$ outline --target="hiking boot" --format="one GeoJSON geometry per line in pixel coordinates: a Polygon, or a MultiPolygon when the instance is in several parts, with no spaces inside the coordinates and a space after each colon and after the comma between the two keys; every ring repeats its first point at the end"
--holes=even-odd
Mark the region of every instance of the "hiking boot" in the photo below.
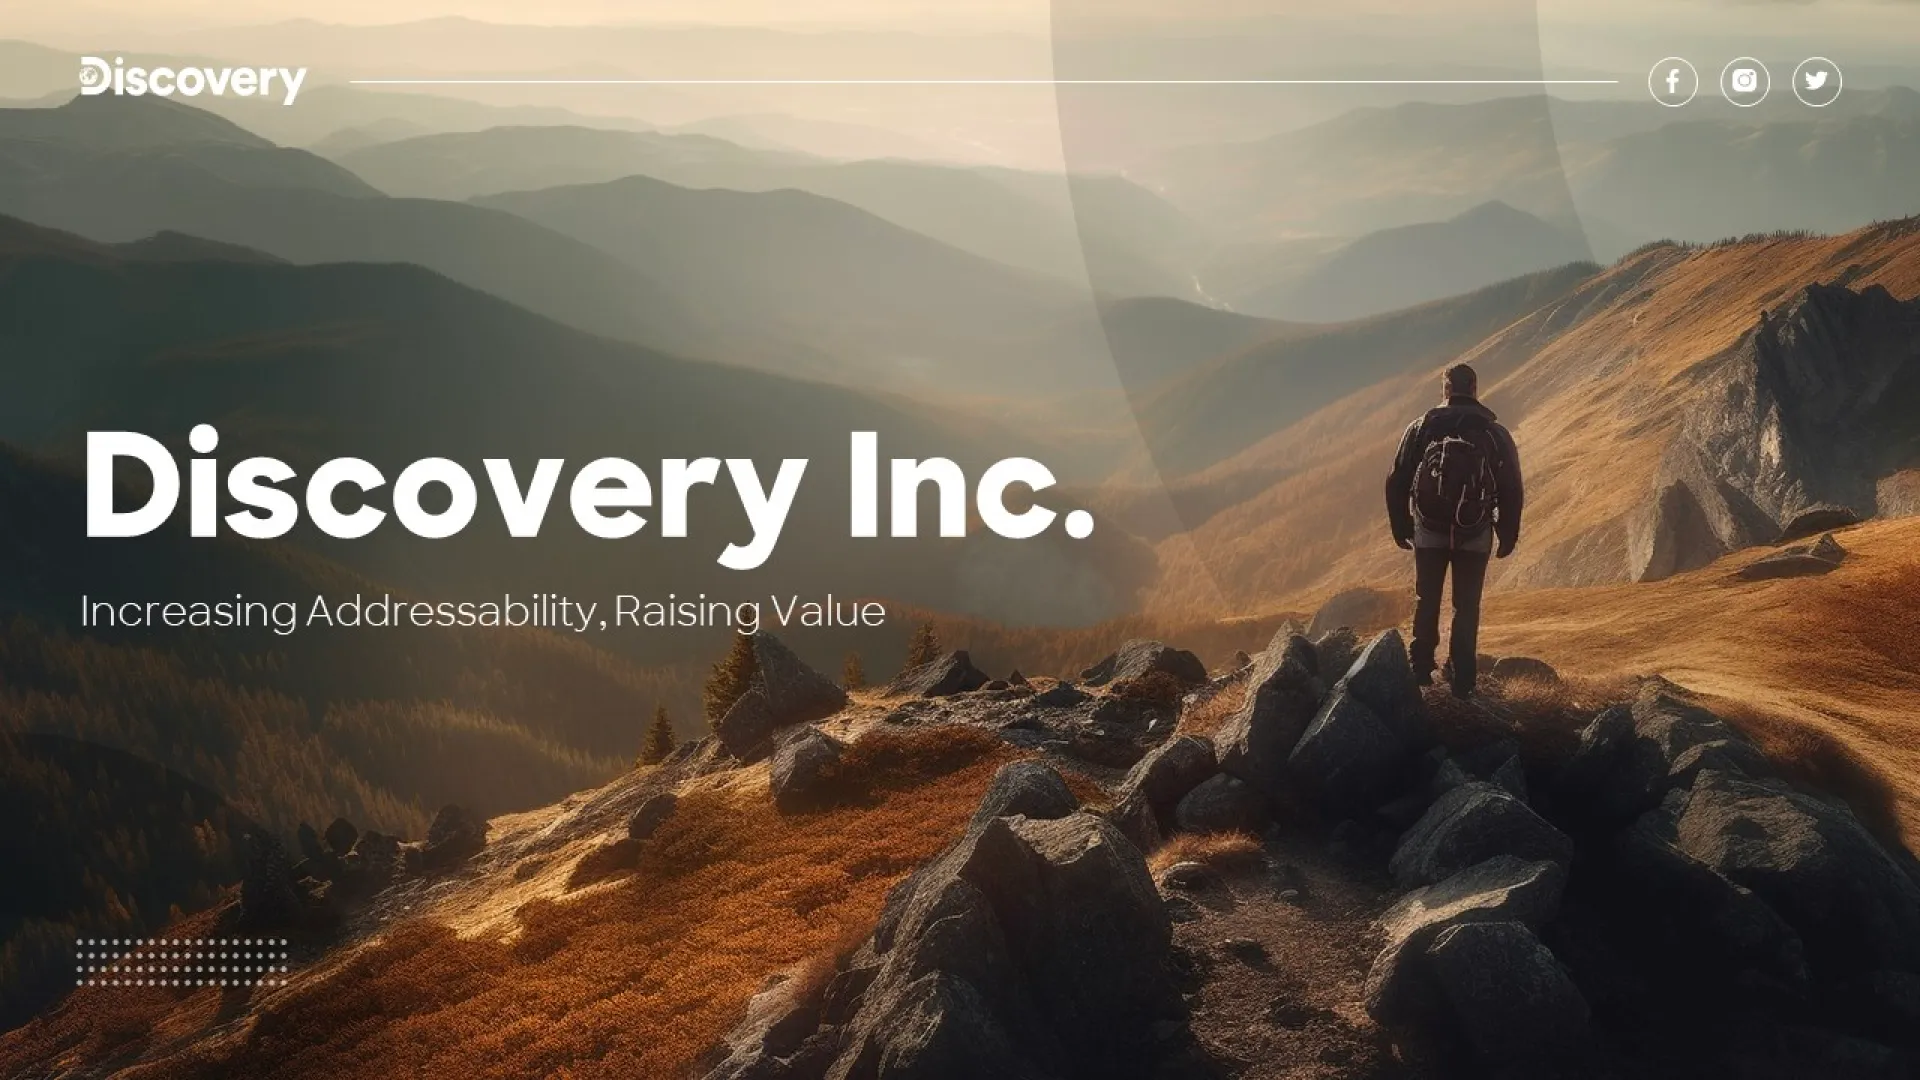
{"type": "Polygon", "coordinates": [[[1429,687],[1434,685],[1434,673],[1430,670],[1421,670],[1415,672],[1414,676],[1416,684],[1421,687],[1429,687]]]}
{"type": "Polygon", "coordinates": [[[1461,700],[1471,700],[1474,694],[1474,686],[1472,682],[1462,682],[1456,681],[1451,684],[1451,695],[1455,698],[1461,700]]]}

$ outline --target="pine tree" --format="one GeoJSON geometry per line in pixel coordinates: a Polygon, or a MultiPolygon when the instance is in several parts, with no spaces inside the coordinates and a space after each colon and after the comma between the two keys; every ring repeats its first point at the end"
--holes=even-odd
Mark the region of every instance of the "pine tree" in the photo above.
{"type": "Polygon", "coordinates": [[[666,707],[662,704],[658,704],[647,732],[640,759],[640,764],[645,765],[657,764],[665,759],[675,747],[674,731],[666,707]]]}
{"type": "Polygon", "coordinates": [[[747,690],[757,670],[757,661],[750,635],[736,634],[734,642],[728,654],[715,664],[704,688],[704,711],[710,724],[718,723],[747,690]]]}
{"type": "Polygon", "coordinates": [[[849,691],[859,690],[866,686],[866,680],[862,661],[858,652],[850,652],[846,656],[843,667],[843,684],[845,689],[849,691]]]}
{"type": "Polygon", "coordinates": [[[910,640],[906,667],[912,668],[937,660],[940,655],[940,647],[934,625],[930,620],[919,625],[910,640]]]}

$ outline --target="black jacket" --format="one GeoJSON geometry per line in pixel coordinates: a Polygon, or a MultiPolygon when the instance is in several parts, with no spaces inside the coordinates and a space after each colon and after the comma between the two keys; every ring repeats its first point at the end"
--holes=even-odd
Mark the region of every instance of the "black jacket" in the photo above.
{"type": "MultiPolygon", "coordinates": [[[[1517,449],[1510,433],[1496,419],[1495,414],[1473,398],[1457,396],[1412,422],[1406,429],[1386,483],[1386,503],[1393,536],[1415,541],[1417,529],[1411,503],[1414,478],[1428,443],[1425,433],[1428,423],[1451,412],[1467,411],[1485,418],[1495,446],[1496,459],[1493,463],[1495,490],[1493,531],[1504,548],[1517,544],[1524,501],[1524,490],[1517,449]]],[[[1485,542],[1484,532],[1475,536],[1450,539],[1453,546],[1465,546],[1473,541],[1485,542]]]]}

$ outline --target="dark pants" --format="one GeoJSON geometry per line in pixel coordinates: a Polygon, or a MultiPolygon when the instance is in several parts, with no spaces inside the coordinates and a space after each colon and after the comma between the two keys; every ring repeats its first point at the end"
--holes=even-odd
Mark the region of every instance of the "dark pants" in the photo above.
{"type": "Polygon", "coordinates": [[[1476,652],[1482,595],[1490,554],[1437,548],[1415,548],[1416,602],[1410,660],[1416,672],[1432,672],[1439,638],[1439,621],[1443,585],[1451,568],[1453,615],[1449,647],[1454,685],[1472,688],[1476,674],[1476,652]]]}

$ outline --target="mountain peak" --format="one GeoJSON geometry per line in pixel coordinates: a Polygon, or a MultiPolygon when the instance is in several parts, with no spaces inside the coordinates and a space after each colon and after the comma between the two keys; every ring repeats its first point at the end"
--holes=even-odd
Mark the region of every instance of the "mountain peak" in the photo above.
{"type": "Polygon", "coordinates": [[[102,151],[129,151],[184,144],[209,143],[269,149],[275,145],[210,112],[157,97],[99,96],[76,96],[61,106],[49,109],[0,109],[0,137],[53,138],[102,151]]]}

